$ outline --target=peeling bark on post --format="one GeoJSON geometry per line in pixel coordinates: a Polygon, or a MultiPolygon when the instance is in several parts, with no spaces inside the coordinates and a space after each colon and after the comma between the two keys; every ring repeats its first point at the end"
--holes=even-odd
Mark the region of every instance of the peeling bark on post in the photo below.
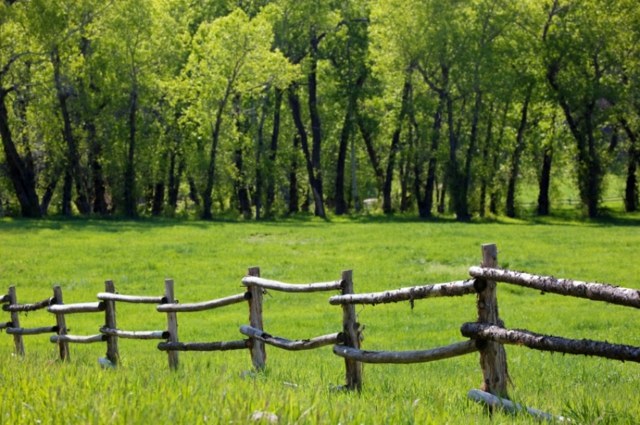
{"type": "MultiPolygon", "coordinates": [[[[107,347],[106,358],[115,366],[117,366],[119,362],[118,341],[118,335],[107,335],[106,341],[107,347]]],[[[105,328],[117,329],[116,316],[116,308],[115,301],[111,300],[105,300],[105,328]]],[[[115,294],[115,287],[113,281],[107,280],[105,283],[105,291],[109,293],[115,294]]]]}
{"type": "MultiPolygon", "coordinates": [[[[63,336],[67,334],[67,330],[65,317],[64,313],[55,313],[56,318],[57,332],[57,336],[63,336]]],[[[69,346],[68,341],[61,339],[57,341],[58,343],[60,358],[63,361],[67,361],[70,359],[69,346]]],[[[55,286],[53,289],[53,293],[56,305],[63,305],[63,300],[62,291],[60,286],[55,286]]]]}
{"type": "MultiPolygon", "coordinates": [[[[481,347],[480,353],[480,363],[483,374],[483,390],[500,397],[508,398],[507,388],[508,376],[506,353],[503,346],[495,342],[489,341],[481,347]]],[[[503,322],[499,319],[496,289],[496,282],[492,281],[485,281],[482,290],[478,292],[477,301],[478,317],[477,322],[482,323],[503,326],[503,322]]],[[[482,247],[483,258],[482,263],[482,267],[497,267],[497,246],[494,244],[484,244],[482,247]]]]}
{"type": "MultiPolygon", "coordinates": [[[[173,343],[178,343],[178,330],[177,313],[173,312],[167,312],[167,318],[169,337],[166,342],[173,343]]],[[[174,287],[174,283],[172,279],[165,279],[165,296],[168,304],[175,303],[174,287]]],[[[170,369],[175,370],[178,368],[179,360],[178,351],[167,351],[169,364],[170,369]]]]}
{"type": "MultiPolygon", "coordinates": [[[[263,288],[256,285],[250,285],[248,288],[249,297],[248,301],[249,305],[249,318],[250,326],[254,328],[263,331],[262,305],[263,301],[263,288]]],[[[266,363],[266,352],[264,342],[256,338],[250,338],[250,350],[253,367],[259,371],[264,370],[266,363]]],[[[248,269],[248,276],[260,277],[260,271],[259,267],[253,267],[248,269]]]]}
{"type": "MultiPolygon", "coordinates": [[[[349,347],[360,350],[360,331],[354,304],[345,304],[342,306],[343,312],[343,345],[349,347]]],[[[362,366],[360,362],[345,357],[346,379],[346,388],[350,390],[355,390],[360,391],[362,388],[362,366]]],[[[352,271],[348,270],[342,272],[342,295],[354,294],[352,271]]]]}
{"type": "MultiPolygon", "coordinates": [[[[23,356],[25,355],[23,339],[21,334],[13,334],[16,355],[23,356]]],[[[16,290],[15,286],[10,286],[8,294],[9,298],[9,305],[17,305],[17,299],[16,290]]],[[[13,328],[20,328],[19,315],[18,311],[11,311],[11,322],[13,328]]]]}

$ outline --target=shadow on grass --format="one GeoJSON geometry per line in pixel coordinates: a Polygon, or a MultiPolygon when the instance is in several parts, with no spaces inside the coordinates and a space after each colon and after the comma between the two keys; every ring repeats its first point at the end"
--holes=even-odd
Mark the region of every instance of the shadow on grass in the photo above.
{"type": "Polygon", "coordinates": [[[245,220],[236,216],[220,216],[208,221],[190,218],[144,217],[133,219],[128,219],[121,217],[73,217],[51,216],[44,219],[0,218],[0,230],[8,231],[15,230],[27,231],[32,230],[61,230],[114,232],[131,231],[143,232],[159,228],[165,228],[179,226],[214,230],[216,226],[233,225],[252,225],[283,226],[287,227],[301,225],[308,227],[319,227],[344,223],[383,224],[421,223],[438,225],[459,223],[469,225],[495,224],[506,225],[540,225],[547,226],[562,225],[622,227],[631,227],[640,226],[640,213],[623,213],[612,210],[603,210],[601,216],[593,219],[585,218],[580,211],[573,209],[557,210],[547,216],[540,216],[526,212],[516,219],[503,216],[475,217],[471,221],[459,222],[452,216],[437,215],[427,218],[422,218],[415,214],[385,214],[379,213],[338,216],[329,216],[326,220],[309,213],[300,213],[293,215],[257,220],[245,220]]]}

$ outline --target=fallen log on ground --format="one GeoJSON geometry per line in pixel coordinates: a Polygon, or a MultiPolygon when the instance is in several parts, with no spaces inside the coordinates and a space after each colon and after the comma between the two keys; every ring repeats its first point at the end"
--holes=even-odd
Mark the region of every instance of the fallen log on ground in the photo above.
{"type": "Polygon", "coordinates": [[[537,419],[553,422],[561,422],[570,421],[566,418],[561,416],[557,417],[545,412],[518,404],[504,398],[499,397],[484,391],[476,389],[473,389],[468,392],[468,398],[480,403],[484,403],[491,408],[498,408],[510,414],[517,414],[522,412],[526,412],[537,419]]]}

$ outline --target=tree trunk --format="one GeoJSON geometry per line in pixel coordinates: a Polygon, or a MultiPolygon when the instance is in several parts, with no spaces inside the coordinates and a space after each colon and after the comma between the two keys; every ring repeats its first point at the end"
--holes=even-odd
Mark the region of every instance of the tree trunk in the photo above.
{"type": "MultiPolygon", "coordinates": [[[[315,216],[325,217],[324,210],[324,202],[322,198],[322,184],[321,177],[317,176],[317,171],[312,154],[309,149],[307,133],[302,120],[301,103],[293,85],[288,89],[288,96],[294,122],[299,136],[295,140],[300,142],[305,158],[309,180],[309,184],[311,188],[315,209],[315,216]]],[[[316,164],[319,166],[319,162],[316,164]]]]}
{"type": "Polygon", "coordinates": [[[80,156],[76,140],[73,133],[71,122],[71,118],[67,101],[70,95],[70,89],[64,86],[60,69],[61,63],[57,48],[56,46],[51,53],[51,61],[54,73],[54,80],[59,107],[63,122],[63,129],[62,134],[67,147],[67,173],[65,177],[65,182],[62,211],[64,215],[71,215],[71,194],[72,184],[66,184],[68,178],[76,182],[76,192],[77,198],[75,203],[80,213],[84,215],[90,214],[91,210],[86,189],[84,186],[84,177],[80,165],[80,156]]]}
{"type": "Polygon", "coordinates": [[[347,213],[347,205],[344,194],[345,173],[347,152],[350,137],[352,136],[359,93],[365,81],[366,74],[362,74],[358,79],[354,87],[351,87],[348,97],[344,119],[339,142],[338,155],[338,160],[336,166],[335,203],[335,211],[336,215],[341,215],[347,213]]]}
{"type": "Polygon", "coordinates": [[[211,144],[209,156],[209,161],[207,169],[205,189],[202,196],[203,204],[202,219],[207,220],[213,219],[212,211],[213,201],[213,189],[215,177],[217,152],[224,110],[230,96],[234,81],[233,78],[227,81],[227,85],[222,99],[220,100],[216,114],[215,120],[212,126],[211,139],[211,144]]]}
{"type": "Polygon", "coordinates": [[[135,160],[136,132],[137,128],[136,124],[136,120],[138,105],[138,92],[137,83],[134,81],[131,88],[129,100],[129,127],[128,148],[125,168],[124,185],[124,213],[126,217],[134,218],[137,215],[135,179],[135,160]]]}
{"type": "Polygon", "coordinates": [[[400,112],[396,124],[396,128],[393,134],[388,156],[386,169],[383,186],[383,213],[388,214],[393,213],[392,202],[392,189],[393,177],[395,169],[396,156],[400,147],[400,139],[402,127],[402,123],[407,113],[412,91],[412,85],[411,81],[412,69],[407,69],[405,75],[405,79],[403,88],[400,112]]]}
{"type": "Polygon", "coordinates": [[[102,151],[102,146],[97,135],[95,124],[91,118],[85,125],[89,147],[89,164],[91,169],[93,203],[92,212],[101,215],[107,215],[108,211],[108,205],[106,197],[106,183],[104,179],[103,170],[101,161],[102,151]]]}
{"type": "Polygon", "coordinates": [[[8,121],[8,113],[5,102],[8,90],[0,87],[0,135],[2,140],[5,158],[8,168],[8,174],[13,186],[21,208],[21,212],[22,216],[32,218],[40,218],[42,215],[36,191],[35,171],[32,166],[28,166],[20,156],[13,140],[8,121]]]}
{"type": "Polygon", "coordinates": [[[440,92],[438,105],[433,117],[433,121],[431,138],[431,142],[427,173],[427,177],[424,196],[421,199],[419,190],[415,191],[418,195],[418,202],[419,216],[422,218],[429,218],[432,216],[434,192],[435,186],[437,166],[437,156],[440,140],[442,124],[442,116],[445,105],[445,98],[444,93],[440,92]]]}
{"type": "Polygon", "coordinates": [[[364,142],[368,156],[374,172],[378,193],[382,192],[382,190],[384,183],[384,174],[374,146],[373,136],[371,131],[365,122],[365,118],[356,109],[356,121],[364,142]]]}
{"type": "MultiPolygon", "coordinates": [[[[292,159],[291,166],[289,173],[289,188],[288,211],[289,214],[294,214],[299,212],[299,192],[297,174],[297,167],[298,169],[297,160],[295,154],[294,154],[292,159]]],[[[300,136],[299,134],[293,137],[293,153],[298,152],[300,143],[299,141],[300,136]]]]}
{"type": "Polygon", "coordinates": [[[310,43],[310,59],[309,64],[310,68],[307,80],[308,82],[308,103],[311,126],[312,141],[311,164],[313,174],[313,178],[310,182],[314,201],[314,214],[319,217],[325,218],[326,214],[324,205],[323,180],[321,162],[321,147],[322,141],[321,122],[318,108],[317,93],[317,75],[318,45],[320,38],[312,31],[310,43]]]}
{"type": "Polygon", "coordinates": [[[249,196],[249,192],[246,185],[245,179],[243,154],[241,148],[237,148],[234,152],[234,162],[238,176],[234,181],[235,191],[238,202],[238,210],[246,220],[250,219],[252,215],[250,198],[249,196]]]}
{"type": "Polygon", "coordinates": [[[637,135],[631,128],[627,122],[623,119],[622,124],[624,129],[629,139],[629,143],[627,169],[627,174],[625,190],[625,212],[634,212],[638,210],[638,197],[637,166],[640,159],[640,147],[637,146],[637,135]]]}
{"type": "Polygon", "coordinates": [[[518,179],[520,170],[520,162],[524,147],[524,135],[527,127],[528,109],[533,89],[533,84],[531,83],[528,87],[521,111],[521,118],[516,137],[516,145],[512,156],[511,165],[508,182],[506,202],[506,215],[512,218],[516,216],[516,210],[515,203],[517,179],[518,179]]]}
{"type": "Polygon", "coordinates": [[[275,174],[275,165],[277,157],[280,128],[280,118],[283,93],[283,89],[276,88],[274,96],[275,96],[273,116],[273,120],[271,137],[271,141],[268,153],[268,163],[269,165],[267,174],[266,191],[265,214],[268,218],[273,215],[273,205],[275,201],[275,174]]]}
{"type": "Polygon", "coordinates": [[[153,191],[152,214],[154,216],[160,216],[163,212],[164,207],[165,189],[165,185],[164,181],[158,181],[154,186],[153,191]]]}
{"type": "Polygon", "coordinates": [[[551,171],[553,155],[553,148],[550,143],[543,148],[543,155],[542,166],[539,183],[539,192],[537,206],[537,211],[538,215],[543,216],[549,215],[550,211],[550,199],[549,195],[550,189],[551,171]]]}

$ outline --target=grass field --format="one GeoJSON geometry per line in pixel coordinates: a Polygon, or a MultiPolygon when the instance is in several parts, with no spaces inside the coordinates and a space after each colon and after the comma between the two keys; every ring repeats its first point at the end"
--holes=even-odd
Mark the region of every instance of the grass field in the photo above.
{"type": "MultiPolygon", "coordinates": [[[[295,283],[336,280],[343,269],[353,269],[356,293],[465,279],[469,266],[479,264],[481,243],[497,243],[501,266],[530,272],[591,281],[603,281],[640,290],[640,215],[589,222],[554,219],[532,221],[502,220],[482,223],[428,222],[374,217],[326,222],[306,218],[262,223],[151,221],[0,220],[0,293],[15,284],[20,301],[36,301],[50,296],[53,284],[62,286],[66,303],[93,301],[107,279],[113,279],[120,294],[162,295],[164,278],[174,278],[177,298],[182,302],[201,301],[239,293],[247,267],[258,265],[264,277],[295,283]]],[[[327,348],[293,354],[268,347],[267,371],[253,374],[248,352],[180,353],[180,370],[170,372],[165,354],[156,350],[156,342],[120,340],[121,366],[115,370],[101,370],[96,359],[104,356],[105,344],[71,346],[71,361],[63,365],[56,361],[56,349],[46,336],[25,337],[26,358],[14,358],[12,336],[0,334],[0,424],[19,423],[249,423],[255,411],[274,413],[282,424],[531,423],[531,417],[496,414],[491,421],[480,406],[466,399],[467,390],[480,387],[482,377],[477,354],[431,363],[411,365],[364,365],[364,389],[360,395],[335,390],[344,380],[344,363],[327,348]]],[[[576,419],[578,423],[640,424],[640,364],[539,352],[507,345],[511,398],[529,406],[576,419]]],[[[499,286],[500,313],[507,326],[575,338],[587,338],[640,346],[640,317],[637,310],[547,294],[510,286],[499,286]]],[[[413,310],[409,303],[357,307],[360,322],[365,325],[364,349],[425,349],[462,340],[458,329],[463,322],[476,320],[475,301],[472,297],[416,301],[413,310]]],[[[273,294],[265,296],[265,331],[294,340],[341,330],[341,309],[327,304],[328,294],[273,294]]],[[[248,323],[246,306],[240,305],[214,311],[178,315],[181,341],[239,340],[238,326],[248,323]]],[[[118,326],[126,330],[164,329],[166,318],[152,307],[118,304],[118,326]]],[[[67,316],[73,334],[95,334],[105,318],[99,314],[67,316]]],[[[21,316],[23,326],[51,326],[53,317],[44,311],[21,316]]],[[[0,320],[9,321],[8,312],[0,320]]]]}

